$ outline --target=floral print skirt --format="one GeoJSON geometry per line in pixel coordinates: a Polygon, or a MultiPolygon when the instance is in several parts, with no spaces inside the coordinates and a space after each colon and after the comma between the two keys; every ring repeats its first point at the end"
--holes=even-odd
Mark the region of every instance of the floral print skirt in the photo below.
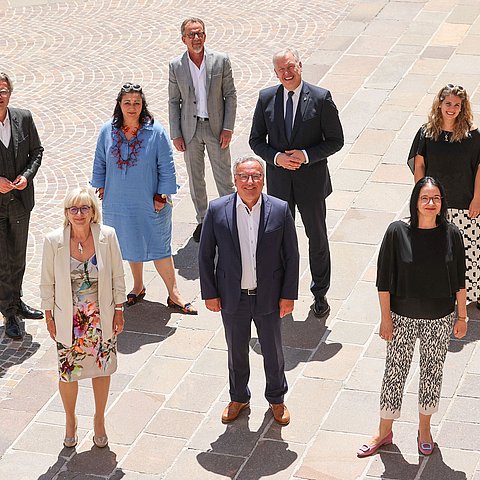
{"type": "Polygon", "coordinates": [[[73,300],[73,342],[70,347],[57,342],[58,365],[60,381],[67,382],[77,381],[86,378],[93,378],[101,376],[108,376],[115,372],[117,367],[117,340],[115,336],[108,340],[103,340],[100,318],[100,314],[97,302],[98,294],[98,274],[95,255],[86,262],[81,262],[73,258],[71,260],[71,273],[73,300]]]}

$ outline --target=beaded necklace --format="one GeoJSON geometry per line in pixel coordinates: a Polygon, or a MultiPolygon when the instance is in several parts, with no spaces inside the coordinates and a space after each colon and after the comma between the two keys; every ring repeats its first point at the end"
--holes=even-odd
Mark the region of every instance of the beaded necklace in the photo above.
{"type": "Polygon", "coordinates": [[[138,161],[138,157],[143,141],[144,140],[139,138],[139,132],[141,132],[141,128],[136,130],[131,129],[134,136],[129,142],[122,134],[123,128],[119,129],[114,127],[112,129],[112,156],[116,159],[116,163],[119,169],[122,170],[136,165],[138,161]],[[122,158],[121,148],[126,139],[127,145],[127,159],[122,158]]]}

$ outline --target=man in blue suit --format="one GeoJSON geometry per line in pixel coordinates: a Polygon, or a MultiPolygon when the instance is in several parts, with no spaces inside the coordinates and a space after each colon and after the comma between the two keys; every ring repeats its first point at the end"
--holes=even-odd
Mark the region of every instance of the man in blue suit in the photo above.
{"type": "Polygon", "coordinates": [[[287,203],[262,193],[264,182],[264,166],[262,160],[254,156],[240,158],[234,163],[233,170],[237,193],[219,198],[210,203],[203,224],[199,254],[201,292],[207,308],[222,315],[228,349],[228,363],[231,401],[223,412],[222,420],[225,424],[236,419],[241,411],[249,405],[250,393],[248,386],[249,374],[249,344],[252,319],[256,326],[263,356],[266,379],[265,397],[269,403],[276,421],[282,425],[287,425],[290,420],[290,415],[284,403],[284,396],[288,389],[284,371],[284,362],[281,332],[281,318],[291,313],[298,294],[299,256],[295,226],[287,203]]]}
{"type": "Polygon", "coordinates": [[[326,223],[326,208],[325,199],[333,191],[327,164],[328,157],[341,149],[344,143],[344,136],[337,109],[328,90],[302,81],[302,65],[297,50],[288,48],[274,55],[273,59],[274,69],[280,84],[260,91],[253,119],[249,142],[252,150],[267,162],[267,190],[269,194],[282,199],[288,202],[293,216],[298,206],[309,242],[309,260],[312,277],[311,291],[315,299],[312,309],[315,316],[324,318],[330,310],[326,297],[330,284],[331,268],[326,223]]]}

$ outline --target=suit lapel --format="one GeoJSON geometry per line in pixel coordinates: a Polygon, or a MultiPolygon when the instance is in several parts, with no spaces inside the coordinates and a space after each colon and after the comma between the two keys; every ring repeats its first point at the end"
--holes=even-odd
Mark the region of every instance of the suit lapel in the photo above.
{"type": "Polygon", "coordinates": [[[210,87],[212,75],[213,67],[213,56],[206,48],[204,54],[205,55],[205,59],[206,79],[206,85],[207,99],[210,87]]]}
{"type": "Polygon", "coordinates": [[[274,121],[277,126],[279,132],[281,132],[281,136],[284,143],[289,143],[286,136],[284,114],[284,88],[280,84],[275,95],[274,102],[274,121]]]}
{"type": "Polygon", "coordinates": [[[235,250],[238,254],[240,259],[241,255],[237,225],[236,204],[237,202],[237,194],[233,194],[225,204],[225,212],[227,224],[230,231],[235,248],[235,250]]]}
{"type": "Polygon", "coordinates": [[[309,106],[311,100],[310,91],[307,84],[304,81],[302,89],[300,93],[300,96],[296,112],[295,117],[294,123],[292,131],[292,141],[300,129],[302,121],[309,106]]]}
{"type": "Polygon", "coordinates": [[[186,51],[182,57],[181,62],[184,72],[185,77],[190,88],[194,93],[194,88],[193,81],[191,75],[189,63],[188,51],[187,53],[186,51]]]}
{"type": "Polygon", "coordinates": [[[12,109],[8,109],[11,123],[11,133],[14,149],[14,154],[16,160],[18,152],[19,136],[19,130],[20,130],[18,118],[12,109]]]}
{"type": "Polygon", "coordinates": [[[260,218],[258,231],[257,244],[257,250],[267,226],[268,220],[271,210],[272,206],[270,201],[266,195],[262,193],[262,201],[260,218]]]}

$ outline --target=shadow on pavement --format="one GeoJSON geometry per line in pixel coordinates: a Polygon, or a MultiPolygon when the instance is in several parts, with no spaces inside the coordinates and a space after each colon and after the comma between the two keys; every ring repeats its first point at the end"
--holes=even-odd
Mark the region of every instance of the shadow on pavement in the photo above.
{"type": "Polygon", "coordinates": [[[197,454],[197,462],[206,470],[225,477],[234,478],[238,473],[239,469],[243,466],[237,480],[258,480],[265,477],[274,478],[276,474],[288,468],[297,458],[297,454],[288,448],[288,443],[276,440],[264,440],[259,442],[260,437],[273,417],[269,411],[265,412],[262,423],[256,432],[249,429],[249,417],[250,411],[246,409],[247,415],[242,415],[234,422],[226,427],[225,432],[218,437],[211,445],[211,450],[197,454]],[[248,456],[247,462],[243,465],[248,456]]]}
{"type": "Polygon", "coordinates": [[[21,364],[29,358],[39,349],[40,345],[39,343],[33,341],[33,338],[31,334],[26,333],[22,341],[14,341],[4,335],[4,328],[3,325],[0,329],[0,377],[4,376],[8,369],[13,366],[21,364]]]}
{"type": "Polygon", "coordinates": [[[181,248],[177,252],[173,257],[175,267],[178,271],[178,274],[185,279],[190,280],[195,280],[199,278],[198,259],[198,255],[199,245],[190,238],[188,242],[181,248]]]}
{"type": "MultiPolygon", "coordinates": [[[[454,470],[444,463],[441,451],[437,445],[431,456],[425,457],[419,455],[418,460],[418,464],[411,464],[405,459],[397,447],[394,445],[389,447],[388,451],[379,452],[379,456],[384,468],[384,472],[378,477],[374,474],[374,478],[393,480],[419,479],[420,480],[466,480],[467,478],[464,472],[454,470]],[[420,477],[418,475],[421,469],[420,477]]],[[[378,464],[376,468],[381,468],[378,464]]]]}
{"type": "Polygon", "coordinates": [[[168,326],[171,316],[172,310],[160,303],[143,300],[133,306],[125,308],[125,330],[118,338],[118,351],[124,354],[132,354],[139,350],[143,345],[151,343],[159,343],[176,331],[176,328],[168,326]]]}
{"type": "MultiPolygon", "coordinates": [[[[296,321],[291,314],[286,316],[282,320],[282,334],[283,346],[288,348],[284,348],[286,370],[289,371],[297,367],[299,363],[307,361],[311,352],[304,352],[310,350],[316,350],[325,334],[329,330],[325,324],[328,316],[320,319],[315,317],[310,310],[305,320],[296,321]],[[302,355],[297,354],[300,351],[304,351],[302,355]]],[[[311,361],[326,361],[333,357],[342,349],[342,343],[330,343],[325,345],[320,355],[316,355],[311,361]]],[[[261,348],[257,338],[253,336],[250,342],[251,347],[257,354],[261,355],[261,348]]]]}
{"type": "Polygon", "coordinates": [[[103,478],[107,477],[111,479],[118,480],[122,479],[125,475],[121,469],[117,469],[116,453],[108,447],[101,449],[93,445],[91,450],[82,452],[77,454],[75,450],[71,449],[63,448],[60,452],[56,463],[50,467],[47,472],[39,476],[37,480],[50,480],[55,477],[56,480],[70,480],[77,479],[90,480],[98,479],[100,475],[103,478]]]}

